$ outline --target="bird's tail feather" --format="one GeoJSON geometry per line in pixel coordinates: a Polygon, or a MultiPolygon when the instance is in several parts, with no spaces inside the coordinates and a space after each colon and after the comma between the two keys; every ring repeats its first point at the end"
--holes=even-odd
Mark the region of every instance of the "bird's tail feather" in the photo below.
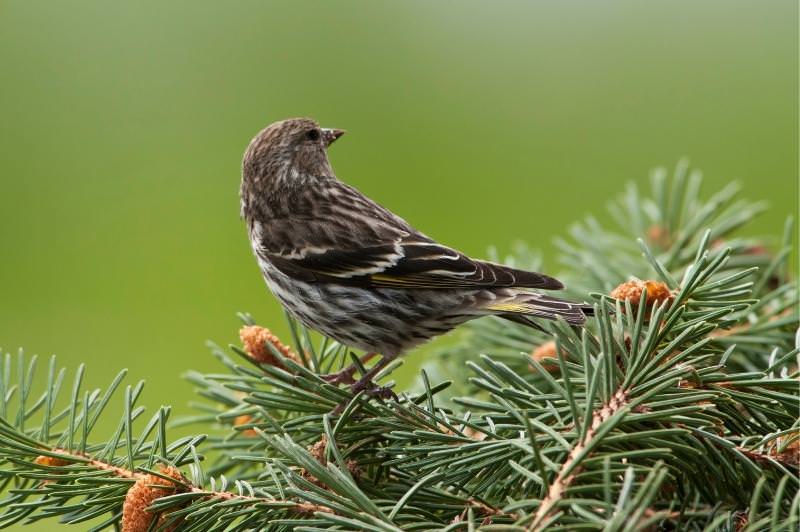
{"type": "Polygon", "coordinates": [[[493,302],[485,307],[489,311],[509,320],[537,328],[541,328],[530,318],[539,318],[553,320],[560,316],[571,325],[584,325],[587,316],[593,316],[593,307],[586,303],[577,303],[539,294],[522,293],[510,299],[493,302]]]}

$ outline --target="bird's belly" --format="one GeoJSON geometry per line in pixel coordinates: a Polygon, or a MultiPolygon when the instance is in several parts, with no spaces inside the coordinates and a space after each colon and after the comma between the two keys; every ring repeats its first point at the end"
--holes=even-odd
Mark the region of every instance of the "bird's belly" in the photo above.
{"type": "Polygon", "coordinates": [[[458,293],[436,290],[420,290],[372,289],[325,283],[309,283],[290,278],[270,266],[264,269],[264,276],[270,289],[288,311],[303,324],[341,343],[354,348],[386,354],[399,354],[434,337],[449,331],[458,325],[477,316],[467,311],[462,311],[472,296],[471,292],[458,293]]]}

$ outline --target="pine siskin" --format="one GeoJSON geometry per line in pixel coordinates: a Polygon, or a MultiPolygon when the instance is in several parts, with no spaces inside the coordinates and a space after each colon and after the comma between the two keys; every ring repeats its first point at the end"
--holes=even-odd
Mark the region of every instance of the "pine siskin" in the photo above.
{"type": "Polygon", "coordinates": [[[537,291],[563,289],[562,283],[552,277],[470,258],[425,236],[399,217],[336,178],[327,156],[327,148],[345,132],[341,130],[321,128],[313,119],[299,118],[272,123],[252,140],[243,156],[241,194],[241,213],[246,222],[253,251],[268,286],[286,309],[305,325],[341,343],[367,352],[365,361],[379,352],[383,357],[356,383],[353,366],[328,377],[331,382],[352,384],[354,392],[372,387],[372,378],[391,360],[417,345],[472,319],[491,314],[536,328],[536,318],[555,319],[558,315],[574,326],[583,324],[592,307],[543,295],[537,291]]]}

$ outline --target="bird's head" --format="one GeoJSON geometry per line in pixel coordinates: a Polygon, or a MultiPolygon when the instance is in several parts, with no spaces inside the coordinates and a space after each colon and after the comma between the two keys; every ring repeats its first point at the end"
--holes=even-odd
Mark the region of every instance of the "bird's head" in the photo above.
{"type": "Polygon", "coordinates": [[[273,123],[258,133],[250,143],[244,155],[243,164],[243,180],[264,185],[275,185],[274,181],[286,179],[289,185],[294,180],[322,176],[332,176],[333,172],[327,156],[327,148],[345,132],[341,130],[323,128],[315,121],[308,118],[294,118],[273,123]]]}
{"type": "Polygon", "coordinates": [[[344,130],[323,128],[314,120],[307,118],[293,118],[273,123],[261,131],[253,138],[245,152],[242,164],[242,182],[240,191],[242,206],[242,215],[245,216],[250,207],[256,207],[263,202],[274,201],[292,192],[314,184],[317,179],[333,177],[334,173],[327,156],[327,148],[337,139],[344,134],[344,130]]]}

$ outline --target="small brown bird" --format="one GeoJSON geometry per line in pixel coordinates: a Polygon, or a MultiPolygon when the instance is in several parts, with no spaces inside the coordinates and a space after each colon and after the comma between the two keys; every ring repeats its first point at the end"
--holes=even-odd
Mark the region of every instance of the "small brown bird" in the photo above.
{"type": "Polygon", "coordinates": [[[383,356],[357,383],[354,378],[355,366],[325,377],[332,382],[353,384],[353,391],[385,391],[374,386],[371,379],[391,360],[413,347],[468,321],[490,314],[538,329],[535,319],[554,319],[559,316],[574,325],[582,325],[592,307],[551,297],[538,291],[563,289],[562,283],[552,277],[470,258],[425,236],[399,217],[336,178],[326,153],[330,145],[344,134],[343,130],[321,128],[313,119],[299,118],[272,123],[253,139],[244,153],[240,194],[241,213],[246,222],[252,248],[267,284],[286,309],[305,325],[345,345],[366,351],[365,362],[378,353],[383,356]]]}

